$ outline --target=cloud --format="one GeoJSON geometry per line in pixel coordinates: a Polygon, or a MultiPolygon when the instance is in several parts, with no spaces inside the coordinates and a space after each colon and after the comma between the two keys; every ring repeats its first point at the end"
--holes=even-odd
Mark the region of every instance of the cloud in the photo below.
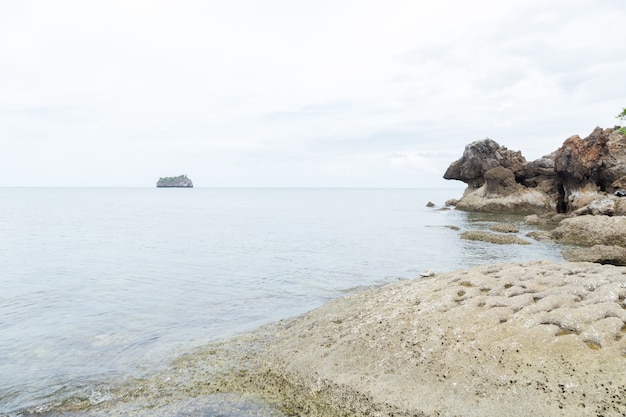
{"type": "Polygon", "coordinates": [[[215,2],[169,0],[92,2],[66,0],[54,1],[7,1],[0,5],[0,120],[3,146],[0,163],[11,170],[0,185],[153,185],[153,177],[186,172],[196,184],[239,186],[329,186],[373,186],[442,185],[441,175],[468,142],[488,136],[532,159],[554,150],[571,134],[587,135],[596,125],[613,126],[615,114],[624,106],[626,57],[622,50],[621,22],[626,19],[626,10],[618,0],[599,3],[588,0],[496,2],[491,0],[420,2],[406,0],[289,2],[284,0],[215,2]]]}

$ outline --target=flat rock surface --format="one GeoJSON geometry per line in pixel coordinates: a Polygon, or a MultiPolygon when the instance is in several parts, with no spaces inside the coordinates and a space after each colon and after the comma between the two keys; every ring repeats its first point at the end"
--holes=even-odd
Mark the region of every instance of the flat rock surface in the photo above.
{"type": "Polygon", "coordinates": [[[463,239],[468,240],[482,241],[490,243],[499,244],[516,244],[527,245],[531,243],[514,235],[508,234],[493,233],[485,231],[467,231],[462,233],[460,237],[463,239]]]}
{"type": "Polygon", "coordinates": [[[332,302],[299,318],[278,333],[267,349],[259,355],[258,385],[265,394],[285,404],[298,415],[333,416],[574,416],[584,415],[621,416],[626,415],[626,268],[587,263],[556,263],[541,261],[531,263],[485,266],[408,281],[358,293],[332,302]]]}

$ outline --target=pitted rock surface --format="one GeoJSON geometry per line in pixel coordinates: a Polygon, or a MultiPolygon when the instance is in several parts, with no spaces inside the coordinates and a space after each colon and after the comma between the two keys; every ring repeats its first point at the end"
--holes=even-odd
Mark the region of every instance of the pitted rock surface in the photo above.
{"type": "Polygon", "coordinates": [[[413,280],[359,293],[332,302],[303,316],[279,333],[261,358],[260,383],[267,394],[280,397],[302,415],[371,416],[561,416],[584,415],[622,416],[626,413],[626,268],[586,263],[556,263],[541,261],[530,263],[486,266],[413,280]]]}

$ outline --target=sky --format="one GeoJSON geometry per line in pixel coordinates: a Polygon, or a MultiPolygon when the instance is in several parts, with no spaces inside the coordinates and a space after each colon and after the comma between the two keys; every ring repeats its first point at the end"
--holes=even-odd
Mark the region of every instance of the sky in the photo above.
{"type": "Polygon", "coordinates": [[[622,0],[519,0],[506,2],[487,0],[309,0],[102,0],[2,0],[0,6],[0,186],[154,187],[159,177],[187,174],[197,187],[464,187],[462,183],[441,178],[449,164],[460,157],[466,144],[489,137],[509,149],[520,150],[529,162],[555,150],[571,135],[587,136],[596,126],[611,127],[621,122],[614,117],[626,106],[626,3],[622,0]]]}

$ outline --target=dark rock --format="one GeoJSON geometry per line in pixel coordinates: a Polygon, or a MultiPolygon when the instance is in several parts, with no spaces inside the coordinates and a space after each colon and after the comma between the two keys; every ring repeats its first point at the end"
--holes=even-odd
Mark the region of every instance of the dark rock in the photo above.
{"type": "Polygon", "coordinates": [[[192,188],[193,184],[191,180],[185,175],[174,177],[164,177],[160,178],[156,184],[157,188],[192,188]]]}
{"type": "Polygon", "coordinates": [[[482,186],[485,182],[484,174],[491,169],[499,167],[509,168],[513,173],[519,170],[526,164],[526,161],[519,151],[511,151],[488,138],[483,140],[472,142],[466,146],[462,157],[449,166],[444,175],[444,179],[450,179],[459,180],[467,183],[469,188],[476,189],[482,186]]]}
{"type": "Polygon", "coordinates": [[[432,208],[436,206],[435,205],[433,202],[429,201],[426,205],[426,207],[432,208]]]}
{"type": "Polygon", "coordinates": [[[488,170],[484,174],[484,178],[486,189],[486,197],[495,196],[508,196],[520,191],[523,187],[522,185],[516,182],[513,170],[500,166],[488,170]]]}

